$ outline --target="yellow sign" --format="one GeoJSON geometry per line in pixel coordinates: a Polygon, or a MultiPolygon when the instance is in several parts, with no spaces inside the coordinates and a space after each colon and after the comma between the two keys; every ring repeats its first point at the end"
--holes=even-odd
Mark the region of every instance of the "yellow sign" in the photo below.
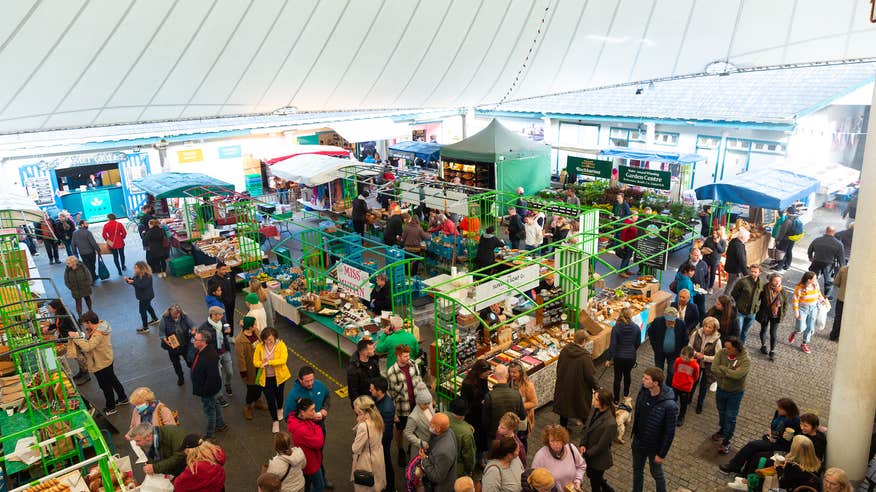
{"type": "Polygon", "coordinates": [[[178,159],[178,163],[185,163],[198,162],[203,161],[203,152],[201,148],[194,149],[189,149],[177,151],[178,159]]]}
{"type": "Polygon", "coordinates": [[[335,391],[339,398],[347,398],[348,396],[348,387],[345,386],[335,391]]]}

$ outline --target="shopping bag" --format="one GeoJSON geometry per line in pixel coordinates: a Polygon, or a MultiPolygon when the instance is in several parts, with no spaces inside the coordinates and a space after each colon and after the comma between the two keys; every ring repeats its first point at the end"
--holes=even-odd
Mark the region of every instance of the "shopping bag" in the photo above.
{"type": "Polygon", "coordinates": [[[105,264],[98,254],[98,275],[101,280],[105,280],[109,279],[110,275],[109,271],[105,264]]]}
{"type": "Polygon", "coordinates": [[[816,329],[820,331],[824,329],[826,325],[827,321],[827,315],[831,307],[829,302],[818,303],[818,309],[816,317],[815,325],[816,329]]]}
{"type": "Polygon", "coordinates": [[[165,475],[147,474],[143,482],[140,486],[140,492],[173,492],[174,488],[173,483],[165,475]]]}

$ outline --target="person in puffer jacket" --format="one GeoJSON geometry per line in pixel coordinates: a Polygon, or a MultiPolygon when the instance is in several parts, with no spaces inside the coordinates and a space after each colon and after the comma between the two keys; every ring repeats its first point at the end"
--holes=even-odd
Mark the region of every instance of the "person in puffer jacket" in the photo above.
{"type": "Polygon", "coordinates": [[[306,458],[306,464],[303,469],[306,490],[320,492],[324,489],[324,477],[321,469],[323,458],[322,449],[325,443],[325,436],[321,428],[315,420],[316,416],[315,405],[313,401],[307,398],[299,398],[296,402],[296,410],[287,417],[287,426],[293,440],[302,450],[306,458]]]}
{"type": "Polygon", "coordinates": [[[220,447],[206,440],[195,434],[189,434],[185,438],[181,447],[186,456],[186,468],[173,480],[174,492],[220,492],[225,490],[226,473],[223,467],[226,459],[226,454],[220,447]]]}
{"type": "Polygon", "coordinates": [[[274,435],[274,449],[277,454],[268,462],[267,473],[272,473],[276,475],[281,479],[281,492],[302,492],[305,484],[303,470],[307,462],[306,458],[302,449],[294,445],[291,435],[286,432],[280,432],[274,435]]]}
{"type": "MultiPolygon", "coordinates": [[[[99,319],[98,315],[91,310],[81,315],[80,324],[86,328],[87,338],[73,338],[72,340],[78,351],[85,353],[86,366],[87,370],[95,375],[99,386],[104,394],[106,405],[103,411],[107,416],[117,413],[116,404],[126,405],[128,401],[125,390],[115,374],[113,368],[114,356],[110,338],[111,328],[107,321],[99,319]]],[[[82,335],[78,332],[71,332],[70,337],[82,335]]]]}
{"type": "Polygon", "coordinates": [[[644,467],[646,459],[650,462],[650,470],[656,484],[656,491],[666,491],[665,477],[662,465],[670,449],[675,434],[678,410],[673,390],[664,383],[664,372],[654,366],[644,370],[642,389],[638,393],[635,406],[632,434],[633,474],[633,492],[642,492],[644,483],[644,467]]]}

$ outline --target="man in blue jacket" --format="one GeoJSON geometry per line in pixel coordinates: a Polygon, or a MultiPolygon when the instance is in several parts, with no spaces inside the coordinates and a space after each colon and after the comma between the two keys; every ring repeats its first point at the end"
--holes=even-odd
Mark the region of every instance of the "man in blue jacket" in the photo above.
{"type": "Polygon", "coordinates": [[[652,321],[648,328],[648,336],[654,355],[654,362],[656,367],[663,371],[665,366],[666,382],[672,382],[674,363],[681,350],[689,341],[688,330],[683,320],[678,318],[678,310],[671,306],[666,308],[662,316],[658,317],[652,321]]]}
{"type": "Polygon", "coordinates": [[[666,492],[666,483],[662,465],[670,449],[675,433],[678,410],[673,390],[664,383],[664,373],[654,366],[644,370],[643,385],[637,396],[635,407],[632,434],[633,480],[633,492],[642,492],[644,483],[644,467],[646,459],[650,462],[650,472],[655,481],[656,492],[666,492]]]}

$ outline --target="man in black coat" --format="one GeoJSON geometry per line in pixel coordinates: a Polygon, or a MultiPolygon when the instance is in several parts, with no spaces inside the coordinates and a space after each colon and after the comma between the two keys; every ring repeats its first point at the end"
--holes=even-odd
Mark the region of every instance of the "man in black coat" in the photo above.
{"type": "Polygon", "coordinates": [[[387,246],[394,246],[399,245],[398,237],[403,233],[404,225],[400,210],[396,209],[392,213],[384,230],[383,237],[384,244],[387,246]]]}
{"type": "Polygon", "coordinates": [[[848,263],[848,261],[852,244],[854,223],[850,223],[848,228],[842,231],[836,233],[835,238],[843,244],[845,257],[845,263],[848,263]]]}
{"type": "Polygon", "coordinates": [[[199,330],[194,336],[192,342],[197,352],[194,358],[191,369],[191,377],[194,395],[200,397],[206,420],[206,429],[204,437],[208,439],[213,437],[215,431],[224,431],[229,427],[225,424],[222,414],[221,407],[216,397],[222,386],[222,382],[219,371],[219,359],[215,346],[211,343],[214,335],[208,330],[199,330]]]}
{"type": "Polygon", "coordinates": [[[654,353],[655,366],[663,371],[665,366],[666,381],[671,383],[674,363],[681,350],[688,342],[688,331],[683,320],[678,319],[678,310],[672,306],[666,308],[662,316],[656,318],[648,327],[648,337],[654,353]]]}
{"type": "Polygon", "coordinates": [[[665,384],[664,374],[660,369],[652,367],[644,371],[642,388],[638,393],[635,405],[632,430],[633,480],[632,492],[642,492],[644,483],[644,467],[646,459],[650,462],[650,472],[655,481],[657,491],[667,491],[662,465],[670,449],[675,434],[678,410],[673,390],[665,384]]]}
{"type": "Polygon", "coordinates": [[[745,244],[751,235],[746,229],[741,228],[737,236],[732,239],[728,244],[724,269],[728,275],[727,283],[725,287],[724,294],[729,296],[732,291],[733,284],[740,278],[749,274],[748,267],[747,252],[745,248],[745,244]]]}
{"type": "Polygon", "coordinates": [[[575,418],[584,421],[589,415],[591,408],[593,390],[599,387],[595,374],[595,369],[591,353],[592,345],[586,330],[580,329],[574,333],[573,341],[565,346],[560,352],[557,363],[557,373],[554,394],[554,402],[553,411],[560,416],[559,423],[568,429],[569,418],[575,418]]]}
{"type": "Polygon", "coordinates": [[[390,289],[387,283],[387,276],[379,273],[375,279],[375,286],[372,290],[370,296],[370,301],[369,305],[374,313],[379,314],[383,311],[392,311],[392,303],[390,289]]]}
{"type": "Polygon", "coordinates": [[[351,217],[352,219],[354,231],[359,234],[364,236],[365,224],[365,217],[368,210],[367,204],[365,200],[369,195],[368,191],[363,190],[359,194],[356,199],[353,200],[352,205],[351,217]]]}
{"type": "Polygon", "coordinates": [[[833,278],[837,268],[845,263],[845,249],[842,243],[834,237],[836,231],[834,227],[828,226],[822,236],[813,240],[808,249],[808,256],[811,262],[809,269],[817,275],[823,277],[824,286],[823,295],[829,296],[833,283],[833,278]]]}
{"type": "Polygon", "coordinates": [[[380,377],[379,360],[375,353],[375,341],[370,339],[362,339],[357,344],[357,350],[351,355],[347,369],[348,389],[349,400],[351,405],[357,397],[370,394],[371,383],[374,378],[380,377]]]}
{"type": "Polygon", "coordinates": [[[499,364],[493,369],[493,379],[497,382],[484,398],[483,414],[483,424],[489,437],[491,443],[497,431],[500,418],[506,413],[510,412],[514,413],[523,420],[526,416],[521,395],[519,391],[511,388],[508,382],[509,374],[507,365],[499,364]]]}
{"type": "Polygon", "coordinates": [[[234,333],[235,325],[234,321],[236,302],[236,283],[232,268],[220,260],[216,265],[216,274],[208,281],[208,292],[212,293],[217,285],[221,287],[221,292],[220,299],[224,306],[226,322],[230,325],[232,338],[234,333]]]}
{"type": "MultiPolygon", "coordinates": [[[[495,249],[504,246],[504,242],[494,235],[495,231],[495,226],[488,226],[485,232],[482,236],[478,244],[477,251],[474,261],[475,269],[487,268],[495,265],[495,249]]],[[[492,272],[488,270],[483,273],[487,276],[492,272]]]]}
{"type": "Polygon", "coordinates": [[[522,249],[522,243],[525,237],[524,225],[521,216],[517,213],[517,209],[514,207],[508,207],[508,225],[507,230],[512,249],[522,249]]]}

